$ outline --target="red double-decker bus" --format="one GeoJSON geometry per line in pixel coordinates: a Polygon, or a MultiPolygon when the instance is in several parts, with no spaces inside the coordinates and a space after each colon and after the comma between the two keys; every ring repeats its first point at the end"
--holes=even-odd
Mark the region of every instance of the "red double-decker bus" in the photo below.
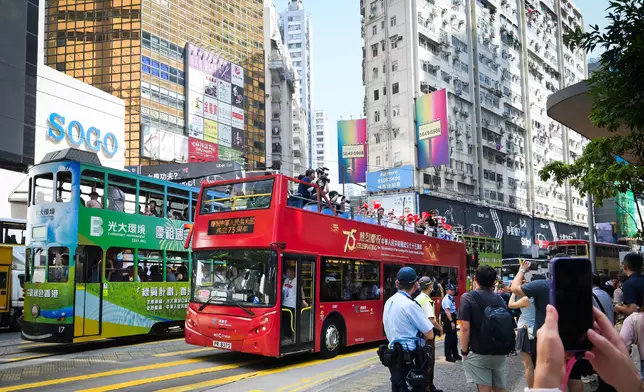
{"type": "Polygon", "coordinates": [[[185,340],[191,344],[276,357],[302,352],[322,352],[325,357],[335,356],[342,347],[384,339],[382,319],[384,303],[395,291],[396,272],[404,265],[413,266],[420,275],[434,276],[441,281],[465,288],[465,244],[357,221],[336,212],[326,197],[302,198],[297,192],[300,181],[281,175],[272,175],[240,180],[222,181],[203,185],[191,234],[193,251],[191,300],[186,317],[185,340]],[[220,198],[222,186],[232,191],[229,197],[220,198]]]}

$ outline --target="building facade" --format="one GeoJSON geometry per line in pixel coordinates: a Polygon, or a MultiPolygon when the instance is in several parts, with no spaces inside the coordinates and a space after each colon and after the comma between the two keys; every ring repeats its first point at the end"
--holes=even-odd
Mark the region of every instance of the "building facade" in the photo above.
{"type": "Polygon", "coordinates": [[[271,128],[270,144],[267,145],[266,155],[268,164],[271,168],[289,176],[295,176],[293,158],[294,154],[293,121],[295,113],[299,111],[300,102],[295,100],[296,92],[299,88],[299,76],[293,65],[290,55],[282,40],[279,23],[279,15],[272,3],[268,0],[265,4],[264,17],[264,25],[266,81],[266,85],[270,87],[270,104],[266,106],[266,124],[271,128]]]}
{"type": "Polygon", "coordinates": [[[146,128],[176,135],[174,149],[164,154],[167,160],[184,161],[188,142],[185,119],[186,91],[185,46],[189,43],[215,53],[221,58],[242,66],[244,70],[245,119],[244,134],[245,146],[242,151],[220,146],[218,153],[220,159],[242,161],[249,168],[264,168],[266,151],[263,16],[263,3],[251,0],[243,0],[232,3],[223,1],[197,0],[190,2],[179,0],[156,1],[148,0],[90,1],[61,0],[46,3],[45,63],[55,69],[125,100],[126,104],[125,132],[126,146],[125,158],[127,165],[147,165],[159,162],[145,156],[142,131],[146,128]]]}
{"type": "Polygon", "coordinates": [[[38,53],[39,15],[38,1],[34,0],[21,1],[5,0],[0,0],[0,6],[3,10],[3,14],[0,18],[0,49],[3,54],[3,59],[0,63],[0,87],[2,91],[0,109],[0,117],[2,124],[0,132],[3,142],[0,148],[0,174],[6,170],[21,172],[26,170],[28,166],[34,164],[34,148],[38,53]]]}
{"type": "Polygon", "coordinates": [[[365,90],[365,114],[368,120],[369,171],[409,165],[417,168],[416,137],[414,101],[418,96],[442,89],[447,89],[448,103],[450,164],[417,171],[415,188],[424,193],[446,198],[457,197],[462,200],[550,220],[587,225],[586,202],[566,184],[560,187],[540,180],[538,172],[544,165],[555,160],[571,162],[579,155],[586,142],[581,136],[549,118],[546,113],[546,99],[549,94],[584,78],[587,72],[585,54],[573,51],[562,42],[564,33],[584,24],[581,14],[570,1],[559,0],[529,1],[507,0],[447,0],[377,1],[363,0],[361,6],[363,18],[363,75],[365,90]]]}
{"type": "Polygon", "coordinates": [[[325,112],[320,110],[314,110],[313,115],[313,128],[312,132],[314,137],[313,142],[314,159],[313,166],[318,167],[325,167],[329,168],[330,162],[329,163],[330,154],[324,154],[327,149],[328,122],[328,118],[325,112]]]}
{"type": "MultiPolygon", "coordinates": [[[[299,94],[301,106],[306,110],[307,129],[309,130],[307,136],[308,140],[313,140],[312,135],[312,106],[313,108],[312,96],[312,28],[310,15],[305,12],[302,0],[289,0],[288,9],[280,15],[280,22],[283,41],[287,48],[301,81],[299,94]]],[[[307,159],[303,166],[313,166],[313,146],[308,144],[306,153],[307,159]]]]}

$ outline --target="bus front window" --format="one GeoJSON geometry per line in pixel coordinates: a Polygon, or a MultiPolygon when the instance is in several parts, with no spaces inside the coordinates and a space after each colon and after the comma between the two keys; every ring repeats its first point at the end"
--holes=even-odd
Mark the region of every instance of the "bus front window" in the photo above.
{"type": "Polygon", "coordinates": [[[218,304],[229,304],[242,303],[246,306],[261,305],[274,305],[276,298],[276,272],[277,266],[275,257],[269,250],[237,250],[235,251],[203,251],[195,253],[195,263],[193,263],[193,290],[192,297],[194,302],[218,304]]]}

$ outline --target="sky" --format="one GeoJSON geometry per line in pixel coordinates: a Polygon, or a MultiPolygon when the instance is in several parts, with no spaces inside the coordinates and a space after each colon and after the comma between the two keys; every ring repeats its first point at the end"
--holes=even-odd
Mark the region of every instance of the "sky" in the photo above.
{"type": "MultiPolygon", "coordinates": [[[[341,119],[360,118],[363,110],[364,90],[362,83],[362,52],[361,19],[358,0],[303,0],[305,10],[311,15],[313,36],[312,51],[313,73],[312,77],[313,89],[312,93],[313,109],[326,111],[329,121],[329,131],[335,131],[337,121],[341,119]]],[[[606,24],[605,17],[608,0],[573,0],[582,13],[586,27],[590,24],[598,24],[602,29],[606,24]]],[[[289,0],[273,0],[278,12],[286,11],[289,0]]],[[[596,51],[593,56],[600,54],[596,51]]]]}

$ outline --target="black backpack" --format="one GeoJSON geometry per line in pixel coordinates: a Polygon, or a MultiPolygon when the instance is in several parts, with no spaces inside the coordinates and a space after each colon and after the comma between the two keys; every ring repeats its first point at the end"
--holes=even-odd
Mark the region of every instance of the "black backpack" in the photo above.
{"type": "Polygon", "coordinates": [[[512,352],[515,348],[515,341],[514,320],[512,315],[504,305],[503,299],[497,295],[497,305],[492,304],[485,306],[483,304],[483,299],[478,292],[472,291],[470,294],[479,307],[483,310],[483,317],[478,336],[480,340],[479,345],[480,352],[476,354],[487,355],[506,355],[512,352]]]}

